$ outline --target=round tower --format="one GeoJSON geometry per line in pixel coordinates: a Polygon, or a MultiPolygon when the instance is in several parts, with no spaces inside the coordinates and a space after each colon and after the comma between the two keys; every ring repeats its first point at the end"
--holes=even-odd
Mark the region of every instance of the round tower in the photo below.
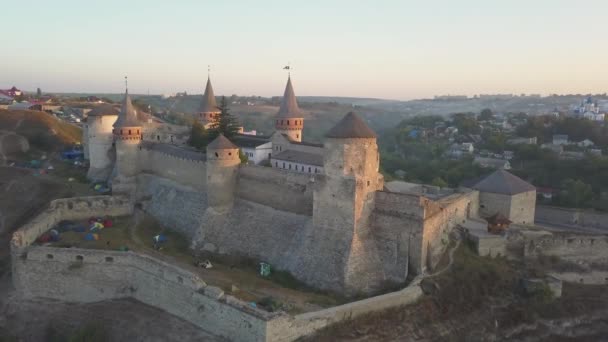
{"type": "Polygon", "coordinates": [[[207,192],[208,206],[216,209],[232,207],[234,200],[234,194],[236,190],[236,183],[238,168],[241,162],[239,156],[239,148],[235,145],[221,133],[217,138],[207,145],[206,151],[207,159],[207,192]]]}
{"type": "Polygon", "coordinates": [[[292,141],[301,142],[302,140],[303,121],[304,123],[303,117],[298,105],[290,77],[289,76],[279,111],[275,120],[275,126],[276,130],[285,135],[292,141]]]}
{"type": "MultiPolygon", "coordinates": [[[[383,189],[383,178],[379,172],[379,156],[375,133],[365,122],[354,113],[350,112],[327,133],[324,145],[324,172],[325,176],[324,185],[316,189],[313,208],[315,220],[331,217],[341,217],[333,224],[350,226],[349,230],[366,226],[368,217],[373,207],[373,192],[383,189]],[[335,215],[341,211],[343,215],[335,215]],[[342,189],[338,193],[336,189],[342,189]]],[[[320,225],[324,224],[319,221],[320,225]]]]}
{"type": "Polygon", "coordinates": [[[198,120],[202,123],[205,128],[209,128],[209,127],[214,120],[220,113],[216,101],[213,89],[210,80],[209,76],[207,82],[199,110],[198,116],[198,120]]]}
{"type": "Polygon", "coordinates": [[[113,124],[117,120],[119,113],[112,105],[106,104],[97,107],[90,111],[87,116],[85,129],[86,133],[85,139],[88,152],[88,158],[90,162],[87,178],[94,181],[106,181],[111,173],[114,161],[111,153],[113,142],[113,124]]]}
{"type": "Polygon", "coordinates": [[[132,103],[127,89],[125,94],[120,112],[118,118],[113,126],[113,133],[116,149],[116,164],[117,176],[126,178],[135,176],[138,171],[138,163],[137,159],[138,149],[143,133],[141,124],[137,118],[137,113],[132,103]]]}

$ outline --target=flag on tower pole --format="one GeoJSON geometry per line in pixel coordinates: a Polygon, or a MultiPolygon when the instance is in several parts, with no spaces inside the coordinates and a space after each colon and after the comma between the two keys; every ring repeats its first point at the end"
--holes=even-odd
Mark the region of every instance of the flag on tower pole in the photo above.
{"type": "Polygon", "coordinates": [[[286,66],[282,69],[286,70],[290,70],[291,69],[289,65],[286,66]]]}

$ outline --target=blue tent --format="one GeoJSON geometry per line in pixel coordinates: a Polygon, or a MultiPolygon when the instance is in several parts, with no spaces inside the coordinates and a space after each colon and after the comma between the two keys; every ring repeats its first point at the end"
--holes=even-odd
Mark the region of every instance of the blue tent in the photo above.
{"type": "Polygon", "coordinates": [[[167,237],[165,235],[161,234],[157,235],[158,236],[153,237],[153,240],[158,243],[164,242],[168,241],[167,237]]]}
{"type": "Polygon", "coordinates": [[[68,150],[70,151],[66,151],[62,152],[62,158],[65,159],[77,159],[85,157],[83,151],[79,150],[68,150]]]}

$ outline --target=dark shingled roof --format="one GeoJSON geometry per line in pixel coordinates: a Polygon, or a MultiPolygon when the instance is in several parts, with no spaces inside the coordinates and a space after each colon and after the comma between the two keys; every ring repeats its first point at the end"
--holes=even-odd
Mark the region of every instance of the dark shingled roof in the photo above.
{"type": "Polygon", "coordinates": [[[360,117],[353,112],[349,112],[346,116],[331,129],[326,135],[326,137],[331,138],[376,138],[376,134],[360,117]]]}
{"type": "Polygon", "coordinates": [[[137,117],[137,113],[133,105],[129,94],[128,93],[128,89],[125,94],[119,115],[117,121],[113,125],[114,128],[119,127],[137,127],[142,126],[137,117]]]}
{"type": "Polygon", "coordinates": [[[208,79],[199,110],[199,112],[203,113],[210,112],[219,112],[214,93],[209,76],[208,79]]]}
{"type": "Polygon", "coordinates": [[[253,148],[270,142],[270,137],[266,136],[258,136],[239,134],[235,136],[232,139],[236,145],[242,148],[253,148]]]}
{"type": "Polygon", "coordinates": [[[285,90],[281,105],[277,116],[283,118],[302,118],[302,115],[298,106],[294,90],[289,76],[285,90]]]}
{"type": "Polygon", "coordinates": [[[324,147],[324,144],[320,143],[316,143],[303,141],[300,142],[292,140],[291,139],[287,134],[282,133],[281,135],[286,138],[289,142],[291,144],[308,146],[315,147],[320,147],[320,148],[324,147]]]}
{"type": "Polygon", "coordinates": [[[485,192],[512,195],[530,191],[537,190],[534,186],[528,183],[516,176],[502,169],[496,171],[483,179],[472,187],[473,189],[483,192],[485,192]]]}
{"type": "Polygon", "coordinates": [[[318,154],[292,150],[286,150],[272,156],[272,159],[292,162],[310,165],[319,166],[323,166],[323,156],[318,154]]]}
{"type": "Polygon", "coordinates": [[[202,161],[206,161],[206,154],[203,153],[197,150],[187,148],[179,147],[172,145],[164,143],[160,143],[147,141],[142,141],[141,146],[146,149],[160,152],[177,157],[183,159],[195,160],[202,161]]]}
{"type": "Polygon", "coordinates": [[[238,147],[234,144],[222,134],[220,133],[217,138],[207,145],[208,150],[209,149],[219,150],[226,149],[238,149],[238,147]]]}
{"type": "Polygon", "coordinates": [[[119,115],[119,111],[111,105],[109,104],[104,104],[94,108],[86,114],[88,115],[86,116],[98,116],[115,115],[119,115]]]}

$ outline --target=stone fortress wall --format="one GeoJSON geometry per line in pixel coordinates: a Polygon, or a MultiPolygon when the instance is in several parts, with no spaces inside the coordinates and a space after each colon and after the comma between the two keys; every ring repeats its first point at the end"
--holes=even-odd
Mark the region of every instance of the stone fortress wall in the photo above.
{"type": "Polygon", "coordinates": [[[597,211],[557,207],[538,205],[536,208],[535,218],[537,222],[544,223],[562,225],[580,226],[594,228],[608,231],[608,213],[596,212],[597,211]]]}
{"type": "MultiPolygon", "coordinates": [[[[432,201],[420,196],[378,191],[372,194],[370,228],[356,236],[358,247],[352,246],[347,233],[328,229],[315,229],[312,213],[316,188],[323,187],[325,175],[310,175],[288,172],[266,167],[245,165],[239,166],[234,205],[229,214],[218,212],[208,203],[205,176],[207,170],[205,161],[188,159],[174,155],[172,151],[160,151],[141,148],[139,161],[141,173],[136,176],[136,189],[134,201],[166,227],[179,231],[193,239],[193,246],[216,253],[242,255],[271,263],[276,268],[289,271],[301,280],[318,287],[339,290],[344,279],[332,278],[350,271],[342,269],[344,261],[358,259],[356,267],[366,267],[374,272],[357,272],[367,276],[370,284],[386,281],[405,282],[409,272],[419,274],[434,266],[447,246],[447,236],[451,230],[468,212],[465,207],[470,205],[471,199],[469,195],[458,193],[441,202],[432,201]],[[337,254],[335,243],[343,240],[344,250],[351,250],[350,255],[337,254]],[[355,257],[351,252],[364,253],[355,257]]],[[[332,191],[334,203],[355,198],[353,184],[348,182],[332,191]]],[[[333,209],[327,215],[324,226],[338,227],[344,223],[333,209]]]]}
{"type": "Polygon", "coordinates": [[[201,191],[206,191],[206,166],[205,161],[200,158],[204,158],[204,154],[191,152],[187,154],[180,155],[177,148],[164,151],[153,149],[152,146],[142,144],[141,148],[138,152],[138,168],[140,172],[155,175],[201,191]]]}
{"type": "Polygon", "coordinates": [[[310,175],[282,171],[274,168],[265,167],[250,165],[240,167],[237,188],[237,196],[242,199],[264,205],[275,209],[302,215],[312,215],[314,177],[310,175]]]}
{"type": "Polygon", "coordinates": [[[19,296],[24,299],[45,298],[82,303],[129,297],[159,308],[188,321],[213,334],[237,341],[291,341],[331,324],[371,312],[413,303],[423,294],[417,283],[399,291],[319,311],[292,316],[282,312],[270,313],[251,307],[246,303],[224,293],[221,289],[208,285],[198,275],[144,254],[129,252],[46,247],[31,245],[37,237],[60,221],[68,219],[81,219],[101,213],[120,216],[130,214],[133,208],[125,197],[100,196],[54,200],[48,209],[15,232],[11,244],[11,252],[13,271],[13,282],[19,296]]]}

